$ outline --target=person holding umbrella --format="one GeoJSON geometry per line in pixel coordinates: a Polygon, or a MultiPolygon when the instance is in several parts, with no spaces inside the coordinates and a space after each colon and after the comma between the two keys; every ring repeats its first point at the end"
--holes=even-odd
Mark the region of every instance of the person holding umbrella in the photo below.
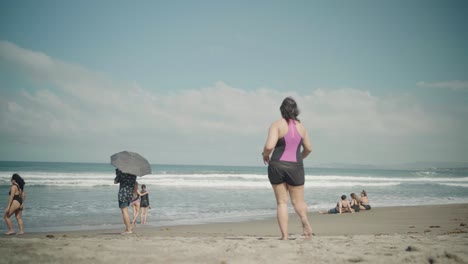
{"type": "Polygon", "coordinates": [[[119,207],[121,210],[123,219],[126,229],[122,234],[132,234],[132,229],[128,209],[132,200],[132,198],[136,182],[136,177],[151,174],[151,167],[148,161],[143,157],[137,153],[128,151],[122,151],[111,156],[111,165],[117,168],[116,171],[116,176],[114,180],[114,184],[120,183],[118,197],[119,207]]]}
{"type": "Polygon", "coordinates": [[[132,234],[132,229],[129,215],[128,208],[132,199],[133,192],[136,181],[136,176],[131,174],[124,173],[118,169],[116,169],[116,176],[114,180],[114,184],[120,183],[118,197],[119,208],[121,209],[123,219],[126,229],[122,234],[132,234]]]}

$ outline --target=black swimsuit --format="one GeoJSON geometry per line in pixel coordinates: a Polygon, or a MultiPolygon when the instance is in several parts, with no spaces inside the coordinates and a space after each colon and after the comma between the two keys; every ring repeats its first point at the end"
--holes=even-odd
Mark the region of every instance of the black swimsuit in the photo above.
{"type": "MultiPolygon", "coordinates": [[[[21,189],[17,186],[16,186],[20,192],[20,194],[16,195],[14,195],[13,200],[15,200],[19,202],[20,206],[22,205],[23,201],[21,194],[22,193],[21,189]]],[[[9,195],[11,195],[11,192],[9,192],[9,195]]]]}
{"type": "Polygon", "coordinates": [[[141,196],[141,198],[140,207],[144,208],[149,207],[150,203],[149,205],[149,196],[147,192],[145,195],[141,196]]]}

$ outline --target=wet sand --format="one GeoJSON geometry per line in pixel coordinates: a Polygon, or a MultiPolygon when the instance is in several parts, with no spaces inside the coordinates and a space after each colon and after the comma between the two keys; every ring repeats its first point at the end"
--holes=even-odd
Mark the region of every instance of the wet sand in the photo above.
{"type": "Polygon", "coordinates": [[[136,227],[133,235],[121,235],[122,230],[96,230],[69,232],[32,233],[21,236],[1,236],[0,243],[1,263],[130,263],[144,261],[154,263],[362,263],[468,263],[468,204],[374,208],[370,210],[352,214],[333,215],[310,213],[310,221],[316,235],[308,240],[301,236],[302,232],[300,222],[295,215],[290,215],[289,224],[290,241],[280,241],[276,219],[231,223],[223,223],[167,227],[136,227]]]}

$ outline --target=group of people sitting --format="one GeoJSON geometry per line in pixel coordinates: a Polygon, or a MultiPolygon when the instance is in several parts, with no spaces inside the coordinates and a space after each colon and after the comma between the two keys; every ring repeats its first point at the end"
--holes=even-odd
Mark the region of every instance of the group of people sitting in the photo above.
{"type": "Polygon", "coordinates": [[[365,190],[362,190],[360,199],[359,197],[358,199],[357,194],[353,193],[350,194],[351,198],[348,202],[347,197],[346,195],[342,195],[340,200],[335,207],[329,210],[324,212],[320,212],[320,213],[325,214],[332,214],[353,213],[358,212],[361,210],[370,210],[371,208],[367,194],[365,190]]]}

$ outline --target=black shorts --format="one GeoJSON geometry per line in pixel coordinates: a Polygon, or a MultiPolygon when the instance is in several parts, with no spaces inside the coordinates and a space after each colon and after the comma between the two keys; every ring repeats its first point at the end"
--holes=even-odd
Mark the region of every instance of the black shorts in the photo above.
{"type": "Polygon", "coordinates": [[[149,205],[148,201],[144,200],[143,199],[140,203],[140,207],[143,208],[149,207],[149,205]]]}
{"type": "Polygon", "coordinates": [[[305,175],[304,170],[303,163],[294,162],[276,161],[270,161],[268,168],[268,177],[271,184],[277,184],[286,183],[293,186],[299,186],[304,185],[305,181],[305,175]]]}

